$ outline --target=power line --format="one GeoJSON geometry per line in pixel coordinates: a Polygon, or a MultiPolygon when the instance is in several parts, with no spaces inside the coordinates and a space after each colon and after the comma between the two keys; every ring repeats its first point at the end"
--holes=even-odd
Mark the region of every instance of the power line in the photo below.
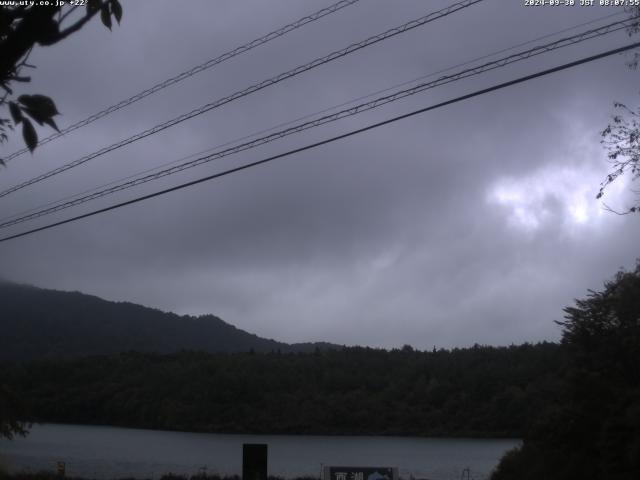
{"type": "Polygon", "coordinates": [[[343,139],[407,118],[498,90],[590,62],[640,47],[640,41],[632,44],[578,60],[499,84],[420,109],[379,122],[336,136],[257,161],[243,165],[156,192],[67,219],[6,237],[0,238],[0,243],[69,223],[93,216],[156,197],[202,183],[298,153],[302,152],[343,139]]]}
{"type": "Polygon", "coordinates": [[[66,201],[119,183],[190,159],[229,145],[275,130],[354,103],[402,87],[461,67],[466,66],[508,51],[573,30],[605,20],[616,16],[627,15],[626,11],[619,11],[615,13],[606,15],[547,34],[465,61],[428,74],[422,75],[411,80],[396,84],[323,109],[315,112],[250,133],[180,158],[112,181],[105,184],[98,185],[80,192],[55,200],[0,218],[0,223],[35,212],[66,201]]]}
{"type": "MultiPolygon", "coordinates": [[[[275,130],[354,103],[411,84],[460,67],[466,66],[508,51],[573,30],[578,28],[596,23],[603,20],[627,14],[623,10],[618,12],[599,17],[589,21],[578,24],[516,44],[470,60],[397,84],[370,93],[294,119],[233,139],[206,149],[154,167],[85,190],[17,213],[0,219],[0,224],[8,220],[24,216],[31,213],[95,191],[99,189],[108,187],[119,183],[190,159],[229,145],[275,130]]],[[[630,21],[637,18],[633,17],[624,21],[630,21]]]]}
{"type": "MultiPolygon", "coordinates": [[[[39,147],[70,132],[85,126],[101,118],[147,97],[159,91],[237,56],[284,35],[303,26],[358,2],[360,0],[341,0],[336,3],[311,14],[234,49],[161,82],[130,97],[106,108],[43,139],[38,142],[39,147]]],[[[29,151],[29,148],[23,148],[11,154],[4,159],[5,163],[29,151]]]]}
{"type": "Polygon", "coordinates": [[[166,129],[228,103],[243,97],[327,63],[350,54],[371,45],[395,36],[449,15],[458,11],[469,7],[484,0],[464,0],[389,30],[348,46],[281,74],[253,85],[228,96],[202,106],[196,109],[116,143],[26,181],[1,192],[0,198],[31,185],[85,163],[95,158],[166,129]]]}
{"type": "Polygon", "coordinates": [[[358,114],[430,89],[506,66],[519,61],[595,38],[624,29],[632,19],[616,22],[520,52],[451,75],[440,77],[434,81],[420,84],[408,89],[402,90],[350,108],[306,122],[294,126],[248,142],[238,145],[141,177],[100,190],[81,197],[8,220],[0,222],[0,228],[7,228],[11,226],[48,215],[124,190],[167,176],[231,155],[254,148],[290,135],[358,114]]]}

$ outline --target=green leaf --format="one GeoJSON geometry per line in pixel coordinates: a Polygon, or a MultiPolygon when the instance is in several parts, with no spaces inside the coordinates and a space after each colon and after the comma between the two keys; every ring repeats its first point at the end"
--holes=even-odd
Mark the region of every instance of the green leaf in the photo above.
{"type": "Polygon", "coordinates": [[[51,117],[58,114],[57,108],[51,99],[43,95],[23,95],[18,99],[23,105],[22,110],[40,125],[46,124],[59,131],[58,127],[51,117]]]}
{"type": "Polygon", "coordinates": [[[40,125],[42,126],[44,122],[44,117],[41,115],[36,111],[26,108],[24,108],[24,112],[27,114],[40,125]]]}
{"type": "Polygon", "coordinates": [[[116,21],[117,21],[119,25],[122,17],[122,7],[119,1],[117,0],[111,0],[111,10],[116,21]]]}
{"type": "Polygon", "coordinates": [[[22,133],[25,142],[30,151],[33,152],[36,147],[38,140],[37,134],[30,120],[24,117],[23,122],[23,129],[22,133]]]}
{"type": "Polygon", "coordinates": [[[19,106],[15,103],[11,101],[9,103],[9,107],[11,115],[15,124],[19,124],[22,120],[23,118],[22,113],[19,106]]]}
{"type": "Polygon", "coordinates": [[[43,95],[36,94],[34,95],[21,95],[17,100],[24,106],[33,111],[42,118],[49,118],[59,114],[54,102],[50,97],[43,95]]]}
{"type": "Polygon", "coordinates": [[[49,125],[50,127],[54,129],[59,133],[60,131],[55,122],[53,119],[50,118],[48,119],[43,120],[45,124],[49,125]]]}
{"type": "Polygon", "coordinates": [[[101,9],[100,13],[102,22],[107,28],[111,30],[111,25],[112,27],[110,12],[109,8],[109,4],[104,4],[101,9]]]}
{"type": "Polygon", "coordinates": [[[88,0],[87,5],[87,12],[88,14],[92,14],[96,12],[100,9],[101,5],[101,0],[88,0]]]}

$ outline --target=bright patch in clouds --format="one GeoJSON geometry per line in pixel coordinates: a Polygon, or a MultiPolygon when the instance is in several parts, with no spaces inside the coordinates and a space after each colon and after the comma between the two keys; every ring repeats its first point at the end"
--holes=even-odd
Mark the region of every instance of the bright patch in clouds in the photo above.
{"type": "MultiPolygon", "coordinates": [[[[490,187],[488,194],[488,202],[502,206],[508,213],[509,224],[528,231],[534,231],[551,222],[566,228],[572,228],[592,224],[600,219],[603,214],[602,203],[595,198],[600,181],[605,175],[601,172],[597,172],[590,168],[564,167],[559,168],[550,166],[538,170],[527,176],[521,177],[502,177],[490,187]]],[[[608,192],[608,197],[619,196],[620,190],[608,192]]]]}

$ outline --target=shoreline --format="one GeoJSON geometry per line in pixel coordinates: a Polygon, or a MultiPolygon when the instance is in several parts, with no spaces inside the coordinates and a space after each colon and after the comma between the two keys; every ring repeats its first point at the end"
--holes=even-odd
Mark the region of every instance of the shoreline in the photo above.
{"type": "MultiPolygon", "coordinates": [[[[33,421],[29,428],[47,426],[65,426],[90,428],[94,427],[124,430],[136,430],[140,431],[210,435],[256,436],[295,437],[332,437],[341,438],[348,437],[371,438],[427,439],[433,439],[444,440],[448,439],[457,440],[492,440],[521,441],[523,436],[512,436],[496,434],[458,434],[454,433],[428,434],[376,433],[364,433],[334,432],[330,433],[308,432],[259,432],[225,431],[187,430],[145,427],[141,427],[133,425],[104,424],[94,423],[90,424],[67,422],[46,421],[38,422],[33,421]]],[[[17,436],[15,440],[22,438],[17,436]]]]}

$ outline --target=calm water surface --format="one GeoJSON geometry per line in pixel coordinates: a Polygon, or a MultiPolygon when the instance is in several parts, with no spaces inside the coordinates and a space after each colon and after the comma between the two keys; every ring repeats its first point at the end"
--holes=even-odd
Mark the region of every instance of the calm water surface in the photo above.
{"type": "Polygon", "coordinates": [[[195,474],[206,468],[206,473],[240,474],[242,469],[242,443],[268,443],[269,474],[290,478],[297,476],[319,476],[322,465],[390,466],[399,468],[400,477],[411,476],[436,480],[459,480],[464,468],[470,468],[472,479],[486,479],[504,452],[519,444],[518,440],[441,439],[405,437],[310,436],[209,434],[157,431],[109,427],[46,424],[33,426],[29,436],[11,441],[0,440],[0,464],[12,471],[54,470],[56,461],[66,461],[67,475],[101,479],[124,477],[157,478],[166,473],[195,474]]]}

